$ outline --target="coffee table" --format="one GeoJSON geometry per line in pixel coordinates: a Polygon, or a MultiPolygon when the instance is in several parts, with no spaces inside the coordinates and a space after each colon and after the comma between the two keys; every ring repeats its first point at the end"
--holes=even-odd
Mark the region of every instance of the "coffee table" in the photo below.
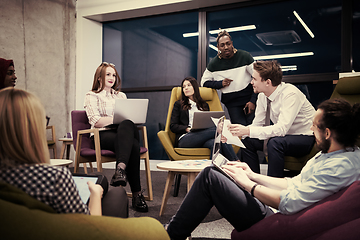
{"type": "Polygon", "coordinates": [[[50,159],[50,165],[55,166],[64,166],[68,167],[69,165],[73,163],[73,161],[72,160],[62,159],[50,159]]]}
{"type": "Polygon", "coordinates": [[[73,143],[73,139],[71,138],[60,138],[57,140],[62,141],[62,146],[60,154],[60,159],[64,159],[63,158],[66,150],[66,159],[69,159],[70,153],[70,148],[73,143]]]}
{"type": "Polygon", "coordinates": [[[157,164],[157,169],[167,170],[168,174],[165,187],[159,216],[162,216],[166,206],[170,191],[174,178],[175,174],[187,175],[187,190],[189,191],[197,175],[200,171],[206,167],[211,165],[211,160],[184,160],[180,161],[168,161],[161,163],[157,164]]]}

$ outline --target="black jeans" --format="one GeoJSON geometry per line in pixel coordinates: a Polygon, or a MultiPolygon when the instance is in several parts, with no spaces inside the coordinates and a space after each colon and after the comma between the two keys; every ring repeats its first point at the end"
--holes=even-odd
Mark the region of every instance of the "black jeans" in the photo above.
{"type": "Polygon", "coordinates": [[[241,189],[231,180],[212,166],[210,166],[201,171],[195,180],[191,188],[177,212],[170,221],[167,230],[171,239],[179,240],[188,237],[191,233],[201,222],[206,216],[213,206],[217,208],[220,214],[238,231],[244,230],[266,217],[274,213],[265,205],[245,191],[241,189]]]}
{"type": "MultiPolygon", "coordinates": [[[[277,177],[283,177],[284,165],[284,156],[288,156],[299,157],[303,156],[309,153],[312,149],[315,142],[315,137],[312,135],[288,135],[281,137],[274,137],[270,138],[267,145],[268,149],[268,176],[277,177]]],[[[246,147],[241,149],[241,161],[246,162],[253,171],[260,174],[260,170],[259,159],[256,151],[263,151],[263,144],[264,140],[261,140],[253,138],[246,138],[241,140],[246,147]]]]}
{"type": "Polygon", "coordinates": [[[242,106],[236,106],[230,107],[226,106],[229,114],[230,118],[232,124],[240,124],[246,126],[251,124],[255,116],[255,112],[249,114],[245,114],[244,110],[245,105],[240,105],[242,106]]]}
{"type": "Polygon", "coordinates": [[[104,131],[100,131],[100,142],[101,148],[115,152],[116,156],[116,165],[123,162],[126,166],[126,171],[129,184],[132,192],[136,192],[141,191],[140,176],[140,155],[139,134],[138,130],[136,126],[131,120],[125,120],[120,123],[117,129],[104,131]]]}

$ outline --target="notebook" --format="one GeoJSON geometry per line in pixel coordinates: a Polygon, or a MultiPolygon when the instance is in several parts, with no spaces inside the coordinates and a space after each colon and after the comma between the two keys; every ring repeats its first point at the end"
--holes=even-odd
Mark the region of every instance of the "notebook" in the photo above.
{"type": "Polygon", "coordinates": [[[115,102],[113,121],[113,124],[111,124],[104,127],[109,128],[113,128],[115,127],[123,121],[128,119],[135,123],[136,124],[144,124],[146,121],[148,106],[149,99],[116,99],[115,102]]]}
{"type": "Polygon", "coordinates": [[[192,126],[191,131],[196,130],[209,128],[215,125],[211,119],[212,118],[219,118],[225,115],[224,111],[202,111],[198,112],[194,112],[193,122],[192,126]]]}
{"type": "Polygon", "coordinates": [[[223,130],[225,120],[225,116],[224,116],[219,119],[216,130],[215,135],[213,151],[212,160],[212,164],[218,169],[225,175],[235,183],[240,187],[240,188],[245,189],[239,184],[229,175],[222,169],[222,166],[227,164],[230,161],[220,153],[221,145],[221,138],[223,130]]]}
{"type": "Polygon", "coordinates": [[[94,182],[96,184],[100,184],[102,175],[101,177],[99,174],[98,176],[94,175],[89,175],[78,173],[73,173],[73,178],[77,188],[79,192],[80,197],[85,204],[88,204],[89,199],[90,195],[90,191],[87,182],[90,181],[94,182]]]}

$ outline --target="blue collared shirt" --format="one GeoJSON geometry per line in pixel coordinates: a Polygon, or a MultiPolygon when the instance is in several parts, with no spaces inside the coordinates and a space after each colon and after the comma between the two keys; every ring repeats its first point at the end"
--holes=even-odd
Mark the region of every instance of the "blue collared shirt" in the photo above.
{"type": "Polygon", "coordinates": [[[279,211],[284,214],[293,214],[333,194],[350,185],[355,181],[360,180],[360,149],[357,147],[353,148],[349,148],[329,153],[322,153],[320,152],[311,159],[304,167],[299,175],[293,178],[287,178],[288,186],[286,190],[281,191],[280,198],[279,211]]]}

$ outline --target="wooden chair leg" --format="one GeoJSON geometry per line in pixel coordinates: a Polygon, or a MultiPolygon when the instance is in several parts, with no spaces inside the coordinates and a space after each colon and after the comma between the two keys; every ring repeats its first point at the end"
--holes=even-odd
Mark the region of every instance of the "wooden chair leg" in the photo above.
{"type": "Polygon", "coordinates": [[[176,174],[175,176],[174,185],[174,189],[173,196],[176,197],[178,196],[179,190],[181,179],[181,174],[176,174]]]}
{"type": "Polygon", "coordinates": [[[148,152],[145,154],[147,155],[145,159],[144,157],[145,165],[146,176],[147,182],[147,186],[148,196],[145,196],[145,199],[149,201],[152,201],[153,199],[153,194],[152,185],[151,176],[150,165],[148,152]]]}
{"type": "Polygon", "coordinates": [[[84,173],[87,174],[88,174],[87,167],[87,163],[83,163],[84,173]]]}

